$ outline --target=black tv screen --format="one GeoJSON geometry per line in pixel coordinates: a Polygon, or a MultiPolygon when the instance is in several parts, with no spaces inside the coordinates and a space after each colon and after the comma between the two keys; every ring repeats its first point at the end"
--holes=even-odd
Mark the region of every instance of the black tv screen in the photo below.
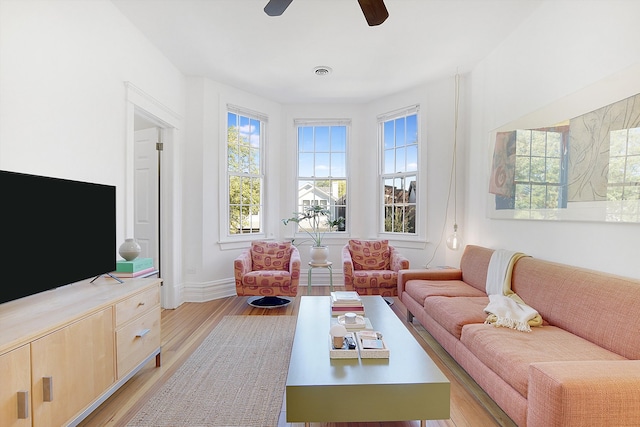
{"type": "Polygon", "coordinates": [[[0,171],[0,241],[4,249],[0,261],[0,304],[9,301],[114,271],[116,267],[116,199],[114,186],[39,176],[5,171],[0,171]]]}

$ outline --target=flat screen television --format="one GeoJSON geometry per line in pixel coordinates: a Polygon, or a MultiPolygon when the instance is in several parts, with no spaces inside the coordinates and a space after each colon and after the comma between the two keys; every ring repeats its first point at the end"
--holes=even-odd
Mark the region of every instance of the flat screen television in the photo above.
{"type": "Polygon", "coordinates": [[[116,196],[115,186],[106,185],[4,171],[0,171],[0,244],[4,248],[0,257],[0,304],[114,271],[116,267],[116,196]]]}

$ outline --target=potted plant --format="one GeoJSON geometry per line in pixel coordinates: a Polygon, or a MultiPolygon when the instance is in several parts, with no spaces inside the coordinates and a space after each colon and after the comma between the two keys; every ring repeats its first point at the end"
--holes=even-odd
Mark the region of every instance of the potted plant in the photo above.
{"type": "Polygon", "coordinates": [[[315,264],[326,264],[328,257],[328,248],[321,243],[325,233],[343,225],[345,220],[342,216],[335,219],[331,219],[331,211],[318,205],[314,205],[309,207],[305,208],[303,212],[295,212],[291,218],[282,219],[283,224],[287,225],[291,222],[298,223],[300,230],[304,231],[311,239],[313,243],[311,247],[311,262],[315,264]],[[303,226],[299,226],[302,222],[303,226]]]}

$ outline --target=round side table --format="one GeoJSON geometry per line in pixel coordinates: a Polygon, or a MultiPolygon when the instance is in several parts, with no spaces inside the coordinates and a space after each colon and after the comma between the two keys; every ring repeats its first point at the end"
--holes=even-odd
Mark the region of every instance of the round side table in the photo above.
{"type": "Polygon", "coordinates": [[[329,270],[330,286],[330,291],[333,292],[332,266],[332,262],[329,262],[321,264],[316,264],[309,261],[308,276],[308,289],[307,294],[311,296],[312,277],[312,273],[313,269],[320,268],[325,268],[329,270]]]}

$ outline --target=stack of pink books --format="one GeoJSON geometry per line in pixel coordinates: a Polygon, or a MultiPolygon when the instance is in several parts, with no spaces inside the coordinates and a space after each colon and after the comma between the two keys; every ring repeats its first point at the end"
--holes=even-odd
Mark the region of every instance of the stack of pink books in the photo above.
{"type": "Polygon", "coordinates": [[[363,315],[365,314],[362,300],[358,293],[354,291],[336,291],[331,293],[331,307],[332,315],[342,315],[348,312],[352,312],[356,314],[363,315]]]}

